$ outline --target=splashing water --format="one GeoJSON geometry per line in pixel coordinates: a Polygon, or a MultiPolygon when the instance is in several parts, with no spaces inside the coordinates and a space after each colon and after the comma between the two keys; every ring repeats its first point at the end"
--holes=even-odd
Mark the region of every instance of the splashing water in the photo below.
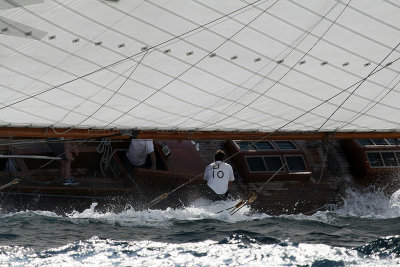
{"type": "Polygon", "coordinates": [[[250,207],[245,207],[233,215],[230,215],[227,209],[235,205],[238,201],[231,199],[231,200],[212,202],[209,200],[200,198],[187,207],[179,209],[168,208],[165,210],[156,210],[158,209],[136,211],[134,208],[130,207],[120,213],[106,212],[102,213],[95,210],[97,203],[93,203],[90,208],[80,212],[67,213],[66,217],[72,220],[79,219],[82,223],[86,219],[94,219],[105,223],[122,225],[120,226],[150,227],[167,228],[172,226],[175,221],[194,221],[198,220],[211,219],[234,223],[234,222],[254,220],[258,220],[270,217],[266,214],[256,213],[250,213],[250,207]]]}
{"type": "Polygon", "coordinates": [[[395,218],[400,217],[400,190],[397,191],[390,196],[384,193],[384,189],[378,189],[371,187],[370,188],[360,189],[361,190],[347,189],[346,192],[346,197],[342,199],[344,204],[334,209],[334,212],[339,215],[345,215],[364,218],[371,218],[382,219],[395,218]]]}

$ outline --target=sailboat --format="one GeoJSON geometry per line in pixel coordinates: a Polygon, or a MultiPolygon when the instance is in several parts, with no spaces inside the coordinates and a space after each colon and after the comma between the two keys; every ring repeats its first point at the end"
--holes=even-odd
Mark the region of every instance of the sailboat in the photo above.
{"type": "Polygon", "coordinates": [[[292,0],[177,1],[95,0],[2,0],[0,4],[0,184],[8,185],[1,189],[2,207],[45,208],[63,203],[75,208],[100,199],[112,204],[146,205],[150,202],[157,208],[174,206],[192,201],[200,184],[205,165],[211,162],[215,150],[222,148],[227,152],[237,178],[231,189],[238,199],[246,199],[249,193],[256,193],[258,198],[250,203],[254,209],[275,213],[313,212],[338,202],[349,183],[365,186],[378,184],[394,191],[398,189],[393,184],[400,165],[399,131],[400,127],[399,92],[400,74],[400,5],[392,0],[365,1],[355,0],[298,1],[292,0]],[[48,144],[50,138],[75,141],[79,146],[80,154],[72,164],[72,175],[81,183],[75,187],[67,187],[54,183],[59,157],[52,154],[48,144]],[[158,159],[157,170],[137,169],[125,176],[121,160],[132,138],[153,139],[158,159]]]}

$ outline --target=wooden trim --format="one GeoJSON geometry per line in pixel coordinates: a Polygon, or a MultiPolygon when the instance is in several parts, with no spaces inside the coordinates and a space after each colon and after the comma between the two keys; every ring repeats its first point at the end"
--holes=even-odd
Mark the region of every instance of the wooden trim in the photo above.
{"type": "MultiPolygon", "coordinates": [[[[225,140],[229,139],[236,140],[316,140],[331,137],[335,139],[359,139],[374,138],[378,139],[389,138],[400,138],[400,132],[338,132],[334,133],[324,132],[320,132],[316,133],[312,132],[237,132],[211,131],[169,131],[147,130],[139,130],[137,137],[139,139],[177,140],[225,140]]],[[[14,127],[0,127],[0,137],[31,138],[53,138],[57,137],[72,138],[98,138],[109,137],[113,139],[129,139],[131,135],[124,135],[123,130],[107,129],[103,130],[99,129],[76,129],[56,128],[58,129],[42,128],[14,127]]]]}

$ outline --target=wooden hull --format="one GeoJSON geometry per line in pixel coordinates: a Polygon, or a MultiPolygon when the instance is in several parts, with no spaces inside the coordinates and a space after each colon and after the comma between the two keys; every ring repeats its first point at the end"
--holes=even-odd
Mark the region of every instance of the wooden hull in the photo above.
{"type": "MultiPolygon", "coordinates": [[[[230,157],[228,161],[234,168],[236,180],[230,188],[231,197],[238,201],[245,198],[251,192],[257,192],[257,200],[251,204],[253,210],[271,214],[296,213],[311,214],[318,210],[328,209],[330,205],[339,203],[348,184],[353,182],[358,183],[360,179],[352,178],[350,165],[346,165],[346,156],[342,149],[341,143],[336,142],[328,153],[321,144],[315,142],[297,141],[295,150],[286,151],[282,150],[264,151],[240,150],[233,141],[201,141],[199,152],[191,141],[155,141],[155,149],[157,153],[157,170],[136,168],[127,176],[123,162],[124,154],[129,144],[128,140],[111,144],[113,152],[106,170],[101,171],[99,164],[102,160],[102,155],[96,152],[99,142],[83,144],[79,147],[80,154],[71,167],[71,173],[80,184],[76,186],[64,186],[57,180],[58,172],[58,163],[54,161],[42,168],[41,166],[49,160],[24,158],[14,159],[14,170],[4,169],[0,172],[1,184],[5,184],[15,178],[22,178],[19,183],[1,190],[0,207],[2,211],[35,210],[51,210],[61,213],[86,210],[94,203],[98,203],[96,209],[106,211],[121,211],[130,206],[138,210],[146,209],[150,201],[165,193],[170,193],[167,198],[150,207],[155,209],[176,208],[189,205],[195,200],[203,196],[200,189],[204,184],[202,176],[205,165],[211,162],[215,149],[223,148],[230,157]],[[291,171],[288,166],[267,183],[273,172],[252,171],[247,159],[253,157],[268,157],[280,157],[284,160],[292,156],[302,157],[304,161],[303,171],[291,171]],[[171,156],[167,157],[161,152],[160,142],[166,142],[171,151],[171,156]],[[188,181],[192,181],[181,188],[176,190],[188,181]]],[[[16,155],[31,155],[52,156],[51,152],[45,142],[14,146],[13,150],[16,155]]],[[[2,146],[2,152],[9,151],[9,146],[2,146]]]]}

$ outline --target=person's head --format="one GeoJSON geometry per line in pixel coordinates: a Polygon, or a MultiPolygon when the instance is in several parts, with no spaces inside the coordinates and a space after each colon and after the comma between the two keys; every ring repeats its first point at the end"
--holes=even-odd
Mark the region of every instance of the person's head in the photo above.
{"type": "Polygon", "coordinates": [[[215,154],[215,161],[221,161],[225,159],[226,157],[226,153],[225,155],[224,151],[220,150],[217,150],[215,154]]]}

